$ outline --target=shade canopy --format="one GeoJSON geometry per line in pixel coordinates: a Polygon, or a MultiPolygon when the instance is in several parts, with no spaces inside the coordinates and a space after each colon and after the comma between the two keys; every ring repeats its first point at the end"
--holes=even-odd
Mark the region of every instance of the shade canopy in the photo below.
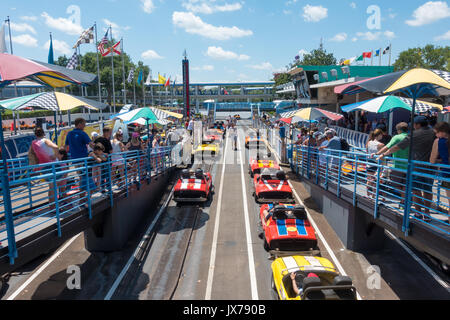
{"type": "Polygon", "coordinates": [[[371,78],[351,83],[348,83],[343,85],[337,86],[333,89],[336,94],[341,94],[352,95],[365,91],[367,91],[358,85],[377,78],[379,77],[374,77],[376,78],[371,78]]]}
{"type": "Polygon", "coordinates": [[[138,119],[126,122],[127,123],[137,124],[140,125],[144,126],[148,124],[150,125],[151,124],[167,125],[173,122],[163,119],[157,120],[153,120],[151,119],[147,120],[143,118],[140,118],[138,119]]]}
{"type": "Polygon", "coordinates": [[[59,88],[68,86],[72,84],[90,84],[94,82],[97,77],[91,74],[79,71],[67,69],[63,67],[30,60],[17,56],[4,53],[0,53],[0,87],[3,87],[15,82],[25,80],[34,81],[55,88],[59,88]]]}
{"type": "Polygon", "coordinates": [[[22,110],[28,108],[38,108],[53,111],[67,111],[75,108],[82,107],[94,110],[102,110],[108,107],[106,104],[96,101],[84,98],[85,97],[78,97],[63,93],[57,92],[48,92],[44,93],[40,93],[6,100],[0,101],[0,105],[4,108],[10,110],[22,110]]]}
{"type": "MultiPolygon", "coordinates": [[[[331,120],[333,121],[337,121],[343,118],[343,116],[342,115],[325,110],[317,108],[305,108],[299,110],[290,112],[282,115],[283,118],[291,118],[296,117],[300,118],[304,120],[317,120],[322,118],[326,118],[331,120]]],[[[301,121],[296,121],[299,122],[301,121]]]]}
{"type": "Polygon", "coordinates": [[[111,116],[110,119],[118,119],[123,121],[126,123],[131,123],[137,120],[142,118],[149,121],[155,121],[155,124],[158,119],[157,117],[151,109],[147,107],[143,108],[141,108],[132,110],[124,113],[121,113],[111,116]]]}
{"type": "MultiPolygon", "coordinates": [[[[391,96],[382,96],[384,97],[379,97],[365,101],[360,102],[341,107],[343,112],[351,112],[357,110],[363,110],[368,112],[379,113],[383,113],[396,108],[402,108],[412,112],[413,99],[391,96]]],[[[442,106],[432,103],[421,101],[416,101],[416,112],[421,113],[429,111],[435,109],[442,110],[442,106]]]]}

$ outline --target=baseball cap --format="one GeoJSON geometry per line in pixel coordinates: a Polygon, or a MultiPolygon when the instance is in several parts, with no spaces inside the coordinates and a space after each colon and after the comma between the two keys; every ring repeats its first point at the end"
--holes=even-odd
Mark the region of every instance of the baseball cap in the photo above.
{"type": "Polygon", "coordinates": [[[424,116],[416,116],[414,119],[414,123],[417,124],[429,125],[428,124],[428,119],[424,116]]]}
{"type": "Polygon", "coordinates": [[[92,132],[91,134],[91,138],[95,139],[96,138],[100,135],[96,132],[92,132]]]}

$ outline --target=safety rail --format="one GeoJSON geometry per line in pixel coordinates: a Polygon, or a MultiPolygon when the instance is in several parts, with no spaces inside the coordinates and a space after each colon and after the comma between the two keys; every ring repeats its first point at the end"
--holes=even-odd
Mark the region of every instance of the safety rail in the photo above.
{"type": "Polygon", "coordinates": [[[152,177],[168,170],[173,165],[171,151],[172,147],[160,147],[142,151],[131,151],[109,155],[106,162],[98,163],[91,158],[54,162],[40,165],[8,166],[9,176],[14,178],[9,180],[9,188],[5,188],[2,180],[2,196],[0,204],[0,244],[0,248],[8,246],[10,263],[14,265],[14,260],[17,256],[16,242],[37,231],[55,224],[60,238],[61,236],[61,220],[87,209],[88,216],[91,220],[93,204],[100,200],[109,199],[113,208],[115,192],[128,198],[131,188],[140,189],[142,184],[151,182],[152,177]]]}
{"type": "Polygon", "coordinates": [[[361,196],[372,202],[374,206],[373,218],[378,219],[380,215],[380,208],[384,206],[403,218],[402,230],[407,236],[410,231],[410,222],[415,221],[425,224],[436,232],[446,236],[450,235],[449,211],[450,191],[450,165],[437,165],[416,161],[410,162],[411,174],[408,178],[408,161],[403,159],[387,158],[383,160],[377,159],[366,153],[354,152],[348,152],[292,145],[292,155],[290,162],[292,170],[297,174],[311,180],[317,185],[331,192],[340,198],[345,188],[353,194],[353,206],[357,205],[357,197],[361,196]],[[335,188],[330,188],[331,184],[335,188]]]}

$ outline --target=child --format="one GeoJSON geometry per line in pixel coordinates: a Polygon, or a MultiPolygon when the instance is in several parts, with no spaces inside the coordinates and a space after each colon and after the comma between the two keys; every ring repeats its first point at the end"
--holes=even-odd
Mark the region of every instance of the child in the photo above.
{"type": "Polygon", "coordinates": [[[101,187],[102,180],[103,177],[100,176],[101,168],[101,163],[107,162],[107,156],[104,152],[104,146],[100,143],[96,143],[94,146],[93,151],[89,153],[89,157],[93,159],[91,163],[92,167],[92,174],[96,188],[101,187]]]}

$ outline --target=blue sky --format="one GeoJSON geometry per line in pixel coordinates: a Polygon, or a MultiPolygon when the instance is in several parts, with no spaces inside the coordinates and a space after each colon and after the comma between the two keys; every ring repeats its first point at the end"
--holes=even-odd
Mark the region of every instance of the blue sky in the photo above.
{"type": "MultiPolygon", "coordinates": [[[[140,60],[150,66],[155,76],[159,72],[181,81],[181,62],[183,51],[187,50],[191,66],[191,80],[195,82],[226,81],[265,81],[270,79],[274,71],[282,70],[297,54],[317,49],[322,38],[326,51],[334,53],[337,59],[359,56],[362,52],[385,48],[392,42],[392,62],[403,49],[430,44],[442,46],[450,45],[450,4],[446,1],[411,0],[407,1],[290,0],[91,0],[20,0],[1,0],[3,18],[11,17],[14,54],[47,62],[49,33],[53,34],[55,57],[64,54],[71,56],[73,52],[72,48],[82,31],[97,22],[99,38],[103,37],[107,26],[113,25],[113,36],[124,36],[124,48],[136,64],[140,60]]],[[[95,50],[94,44],[81,46],[82,53],[95,50]]],[[[383,64],[387,64],[387,57],[383,57],[383,64]]]]}

